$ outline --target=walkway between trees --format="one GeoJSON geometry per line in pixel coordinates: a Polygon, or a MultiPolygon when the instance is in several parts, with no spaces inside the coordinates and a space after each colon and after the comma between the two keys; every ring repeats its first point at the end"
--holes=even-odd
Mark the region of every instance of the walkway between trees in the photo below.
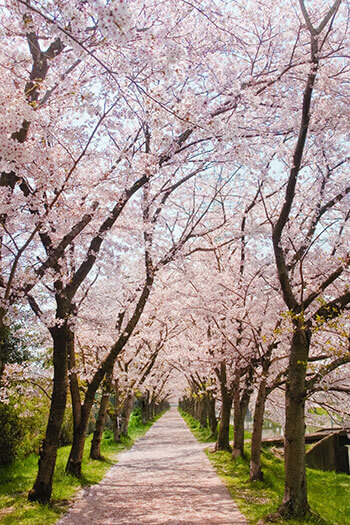
{"type": "Polygon", "coordinates": [[[111,468],[101,483],[80,494],[68,514],[59,521],[60,525],[175,525],[246,525],[246,520],[239,512],[226,488],[216,474],[200,445],[196,440],[175,408],[171,408],[161,419],[157,421],[143,438],[136,442],[132,449],[120,455],[118,464],[111,468]]]}

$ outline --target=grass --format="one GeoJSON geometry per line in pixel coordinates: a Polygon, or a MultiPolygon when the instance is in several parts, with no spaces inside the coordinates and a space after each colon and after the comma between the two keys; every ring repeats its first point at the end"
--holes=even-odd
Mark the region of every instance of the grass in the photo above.
{"type": "Polygon", "coordinates": [[[38,456],[33,454],[22,460],[15,461],[10,467],[0,467],[0,523],[7,525],[21,524],[26,525],[53,525],[66,512],[69,502],[80,488],[96,484],[101,481],[109,468],[117,462],[117,458],[119,453],[130,448],[138,438],[145,434],[155,421],[142,425],[139,415],[132,415],[129,427],[129,436],[122,439],[122,443],[115,443],[111,432],[106,430],[101,447],[101,452],[106,461],[89,460],[89,455],[92,436],[87,437],[82,466],[83,476],[79,479],[65,473],[65,467],[68,457],[70,446],[59,448],[53,485],[52,501],[50,505],[44,505],[28,502],[27,495],[34,482],[37,472],[38,456]]]}
{"type": "MultiPolygon", "coordinates": [[[[269,449],[262,449],[262,464],[265,477],[264,482],[249,482],[249,461],[250,453],[248,444],[245,450],[246,459],[239,458],[232,460],[230,453],[221,451],[213,452],[206,450],[207,456],[226,485],[240,510],[246,517],[250,524],[255,524],[266,515],[275,512],[283,497],[284,487],[284,474],[283,461],[275,456],[269,449]]],[[[314,514],[307,520],[287,520],[288,525],[312,524],[325,525],[350,525],[350,479],[349,475],[312,469],[307,469],[308,495],[309,503],[314,514]]],[[[202,443],[209,432],[199,428],[198,422],[182,412],[182,415],[195,436],[202,443]]]]}
{"type": "Polygon", "coordinates": [[[206,428],[201,428],[198,420],[194,418],[187,413],[179,409],[181,415],[198,441],[208,443],[216,441],[211,434],[210,429],[206,428]]]}
{"type": "MultiPolygon", "coordinates": [[[[209,428],[201,428],[198,420],[197,420],[187,413],[179,409],[181,415],[199,442],[215,442],[216,440],[212,435],[209,428]]],[[[230,425],[229,434],[229,438],[231,442],[233,439],[233,425],[230,425]]],[[[246,440],[251,438],[251,432],[245,431],[244,435],[246,440]]],[[[218,427],[219,430],[219,424],[218,427]]]]}

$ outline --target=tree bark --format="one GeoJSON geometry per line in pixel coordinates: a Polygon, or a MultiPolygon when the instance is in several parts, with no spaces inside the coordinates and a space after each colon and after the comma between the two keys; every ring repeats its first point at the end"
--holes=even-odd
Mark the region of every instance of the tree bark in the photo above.
{"type": "Polygon", "coordinates": [[[198,410],[199,408],[198,418],[200,425],[201,428],[207,428],[207,414],[208,416],[207,398],[205,394],[198,399],[198,410]]]}
{"type": "Polygon", "coordinates": [[[85,396],[84,403],[80,405],[80,418],[74,427],[73,436],[73,441],[66,467],[66,472],[71,474],[77,477],[81,477],[81,467],[86,435],[91,411],[94,402],[95,396],[99,386],[103,380],[104,376],[110,373],[114,364],[114,360],[105,367],[101,366],[96,373],[92,381],[88,387],[85,396]]]}
{"type": "MultiPolygon", "coordinates": [[[[4,352],[5,338],[5,325],[4,320],[6,313],[5,309],[0,307],[0,388],[2,384],[2,379],[5,368],[5,363],[6,365],[4,352]]],[[[1,245],[1,238],[0,240],[0,247],[1,245]]]]}
{"type": "MultiPolygon", "coordinates": [[[[73,415],[74,422],[73,427],[73,441],[66,467],[66,472],[77,477],[81,477],[81,467],[86,435],[91,411],[97,390],[103,379],[104,375],[110,373],[110,368],[106,371],[100,371],[100,378],[93,386],[90,384],[85,395],[85,399],[83,405],[81,401],[77,373],[70,374],[70,389],[72,397],[73,415]]],[[[70,364],[75,364],[74,349],[74,345],[70,344],[70,364]]]]}
{"type": "Polygon", "coordinates": [[[208,415],[209,427],[213,438],[217,439],[217,421],[215,407],[216,401],[214,396],[210,393],[209,392],[208,399],[208,415]]]}
{"type": "MultiPolygon", "coordinates": [[[[73,424],[73,441],[70,453],[71,455],[73,447],[76,451],[78,447],[79,437],[81,433],[80,429],[82,417],[82,407],[78,376],[75,370],[76,361],[75,360],[75,354],[74,333],[71,331],[69,335],[69,347],[68,351],[69,373],[69,384],[72,402],[73,424]]],[[[66,471],[78,477],[81,475],[81,461],[80,463],[80,467],[71,465],[66,467],[66,471]]],[[[85,430],[84,432],[84,440],[85,438],[85,430]]]]}
{"type": "Polygon", "coordinates": [[[66,472],[73,475],[77,477],[81,477],[81,472],[82,460],[84,449],[86,434],[87,429],[91,410],[93,404],[93,400],[89,399],[84,402],[81,408],[81,415],[79,424],[74,428],[73,437],[73,441],[68,460],[66,467],[66,472]]]}
{"type": "Polygon", "coordinates": [[[0,387],[2,384],[2,379],[5,368],[5,363],[3,359],[2,358],[1,353],[0,356],[0,387]]]}
{"type": "Polygon", "coordinates": [[[237,403],[237,406],[234,402],[234,436],[232,452],[232,457],[235,458],[240,457],[244,457],[244,421],[247,409],[247,405],[242,405],[241,403],[237,403]]]}
{"type": "Polygon", "coordinates": [[[114,441],[118,443],[120,442],[121,438],[121,409],[120,396],[119,381],[117,378],[114,382],[115,402],[115,404],[113,416],[113,429],[114,441]]]}
{"type": "Polygon", "coordinates": [[[250,476],[250,481],[262,481],[264,478],[261,466],[261,448],[263,424],[264,413],[265,409],[266,391],[266,383],[267,379],[264,373],[259,386],[259,387],[255,406],[251,444],[250,476]]]}
{"type": "Polygon", "coordinates": [[[298,320],[295,324],[289,360],[289,372],[286,387],[285,401],[286,407],[285,440],[284,460],[285,464],[285,483],[284,498],[278,511],[282,516],[305,517],[310,511],[307,498],[305,436],[305,418],[304,414],[305,402],[305,381],[311,334],[303,326],[303,320],[298,320]]]}
{"type": "Polygon", "coordinates": [[[246,384],[244,390],[241,392],[240,386],[241,370],[237,369],[237,377],[235,383],[234,396],[233,400],[234,406],[234,436],[232,452],[232,458],[244,457],[244,422],[251,394],[251,383],[253,372],[253,367],[251,366],[249,371],[246,376],[246,384]]]}
{"type": "Polygon", "coordinates": [[[146,425],[145,424],[149,421],[149,392],[146,392],[146,393],[142,395],[141,402],[141,414],[142,424],[146,425]]]}
{"type": "Polygon", "coordinates": [[[228,395],[222,396],[222,402],[220,418],[220,422],[219,431],[216,443],[215,450],[217,451],[221,450],[232,451],[229,441],[229,431],[232,402],[233,401],[232,396],[228,395]]]}
{"type": "Polygon", "coordinates": [[[231,393],[227,387],[226,380],[226,367],[225,363],[220,363],[220,370],[217,374],[220,382],[220,386],[222,402],[221,406],[220,421],[219,431],[215,447],[215,451],[221,450],[232,451],[229,441],[229,436],[230,420],[233,397],[231,393]]]}
{"type": "Polygon", "coordinates": [[[107,413],[110,395],[112,379],[112,375],[109,373],[104,382],[103,388],[99,411],[96,423],[96,425],[91,444],[90,455],[91,459],[99,460],[103,460],[101,453],[101,446],[107,413]]]}
{"type": "Polygon", "coordinates": [[[113,424],[113,432],[114,440],[116,443],[120,443],[121,439],[121,433],[120,414],[117,412],[114,413],[113,424]]]}
{"type": "Polygon", "coordinates": [[[69,330],[68,338],[68,356],[69,378],[69,386],[71,397],[72,406],[73,422],[73,435],[77,430],[80,424],[81,418],[81,411],[82,407],[78,376],[75,370],[76,365],[75,352],[75,338],[73,330],[69,330]]]}
{"type": "Polygon", "coordinates": [[[132,392],[127,394],[125,399],[123,405],[121,416],[121,435],[125,436],[125,438],[128,434],[128,430],[129,422],[132,410],[133,410],[134,398],[134,393],[132,392]]]}
{"type": "Polygon", "coordinates": [[[67,320],[62,325],[51,329],[51,333],[53,338],[53,360],[54,368],[53,389],[49,417],[44,440],[39,455],[38,473],[33,487],[27,496],[30,501],[37,501],[44,504],[49,502],[51,497],[53,477],[59,443],[59,438],[64,416],[66,404],[68,381],[67,364],[68,331],[67,324],[67,320]]]}
{"type": "Polygon", "coordinates": [[[152,396],[151,402],[150,403],[149,420],[152,421],[156,415],[156,403],[152,396]]]}

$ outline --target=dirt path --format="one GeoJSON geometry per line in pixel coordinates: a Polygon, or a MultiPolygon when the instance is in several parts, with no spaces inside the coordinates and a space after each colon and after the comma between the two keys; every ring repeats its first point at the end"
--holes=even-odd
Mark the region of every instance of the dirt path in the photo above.
{"type": "Polygon", "coordinates": [[[216,474],[202,449],[175,408],[171,408],[162,418],[155,423],[145,436],[136,442],[132,449],[120,455],[119,463],[111,468],[101,483],[80,494],[69,513],[57,523],[61,525],[140,525],[146,524],[157,525],[221,525],[246,524],[245,518],[239,513],[226,488],[216,474]]]}

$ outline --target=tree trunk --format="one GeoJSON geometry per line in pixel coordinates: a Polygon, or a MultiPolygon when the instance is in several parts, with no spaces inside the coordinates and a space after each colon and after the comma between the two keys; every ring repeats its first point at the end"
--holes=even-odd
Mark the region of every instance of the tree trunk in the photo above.
{"type": "Polygon", "coordinates": [[[53,338],[53,360],[54,368],[53,389],[49,417],[44,440],[40,450],[39,466],[37,476],[34,485],[28,495],[29,501],[37,501],[44,504],[50,501],[52,490],[52,484],[54,471],[59,443],[59,438],[64,416],[66,404],[68,382],[67,367],[67,358],[68,336],[67,322],[65,321],[63,325],[51,329],[51,334],[53,338]]]}
{"type": "Polygon", "coordinates": [[[5,363],[1,356],[0,354],[0,388],[2,384],[2,379],[5,368],[5,363]]]}
{"type": "Polygon", "coordinates": [[[79,424],[74,427],[73,437],[73,441],[65,471],[77,477],[81,477],[81,467],[86,435],[91,411],[94,401],[96,393],[105,375],[108,375],[113,367],[114,361],[105,368],[103,366],[96,372],[94,377],[87,389],[83,405],[81,405],[80,418],[79,424]]]}
{"type": "Polygon", "coordinates": [[[118,443],[121,441],[121,418],[120,413],[116,411],[118,409],[116,409],[114,413],[113,420],[113,430],[114,440],[117,444],[118,443]]]}
{"type": "MultiPolygon", "coordinates": [[[[73,441],[70,453],[72,455],[72,448],[77,449],[80,436],[80,430],[82,415],[82,407],[78,376],[75,370],[76,361],[75,358],[75,353],[74,334],[71,330],[69,340],[68,358],[69,366],[69,386],[71,395],[73,419],[73,441]]],[[[79,466],[75,467],[71,464],[68,469],[68,465],[67,463],[66,471],[78,477],[81,475],[81,462],[79,466]]],[[[85,431],[84,433],[84,439],[85,437],[85,431]]]]}
{"type": "Polygon", "coordinates": [[[222,401],[220,418],[220,422],[219,431],[215,447],[215,451],[223,450],[230,451],[232,450],[229,441],[229,435],[230,421],[232,402],[233,400],[227,391],[224,395],[222,393],[222,401]]]}
{"type": "Polygon", "coordinates": [[[189,412],[191,416],[195,418],[195,399],[192,397],[189,401],[189,412]]]}
{"type": "Polygon", "coordinates": [[[244,457],[244,423],[250,397],[250,391],[245,390],[240,398],[239,389],[237,395],[234,399],[234,436],[232,454],[232,458],[244,457]]]}
{"type": "Polygon", "coordinates": [[[214,396],[210,393],[208,396],[208,414],[209,426],[211,433],[212,437],[217,438],[217,420],[216,416],[215,405],[216,401],[214,396]]]}
{"type": "Polygon", "coordinates": [[[253,429],[251,443],[250,477],[250,481],[262,481],[264,478],[261,466],[261,450],[262,434],[264,413],[265,409],[266,391],[266,376],[263,374],[259,387],[255,407],[253,423],[253,429]]]}
{"type": "Polygon", "coordinates": [[[0,307],[0,388],[2,384],[2,379],[5,367],[5,342],[6,344],[5,330],[6,330],[4,321],[5,313],[6,313],[4,309],[0,307]]]}
{"type": "Polygon", "coordinates": [[[247,410],[252,391],[252,385],[254,373],[254,367],[252,363],[250,363],[249,369],[242,375],[245,376],[245,382],[244,387],[241,386],[242,370],[238,367],[235,373],[234,392],[234,438],[232,454],[232,458],[245,457],[244,452],[244,423],[247,410]]]}
{"type": "Polygon", "coordinates": [[[200,425],[201,428],[207,428],[207,418],[208,410],[207,403],[207,399],[206,395],[203,395],[198,401],[199,407],[198,405],[199,411],[198,418],[200,425]]]}
{"type": "Polygon", "coordinates": [[[307,497],[306,468],[305,433],[305,417],[304,413],[305,401],[305,381],[311,334],[303,327],[304,321],[298,320],[294,329],[289,361],[289,370],[285,398],[286,402],[285,443],[284,455],[285,469],[285,489],[283,501],[278,511],[280,515],[291,517],[306,517],[310,512],[307,497]]]}
{"type": "Polygon", "coordinates": [[[107,413],[109,401],[111,387],[112,377],[110,373],[106,378],[103,388],[99,411],[96,423],[96,425],[91,444],[90,455],[91,459],[99,460],[103,460],[103,457],[101,455],[101,446],[107,413]]]}
{"type": "Polygon", "coordinates": [[[152,396],[152,400],[150,404],[150,411],[149,415],[150,417],[150,421],[151,421],[155,418],[156,414],[156,403],[152,396]]]}
{"type": "Polygon", "coordinates": [[[215,451],[221,450],[232,451],[229,441],[229,436],[230,420],[233,397],[231,393],[227,387],[226,366],[223,361],[220,365],[220,370],[216,370],[220,385],[222,403],[221,405],[220,422],[219,431],[215,447],[215,451]]]}
{"type": "MultiPolygon", "coordinates": [[[[66,467],[66,472],[77,477],[81,477],[81,467],[86,435],[91,411],[97,390],[105,374],[102,369],[100,371],[100,375],[94,384],[90,384],[85,395],[85,399],[83,404],[81,404],[77,374],[74,373],[70,375],[70,386],[72,399],[74,423],[73,428],[73,441],[66,467]]],[[[71,345],[70,350],[73,349],[71,345]]]]}
{"type": "Polygon", "coordinates": [[[154,413],[154,408],[155,406],[153,398],[153,394],[150,394],[148,398],[148,407],[147,422],[151,421],[153,419],[154,413]]]}
{"type": "Polygon", "coordinates": [[[121,414],[120,397],[119,382],[117,378],[114,383],[115,399],[115,405],[113,417],[113,427],[114,441],[118,443],[121,441],[121,414]]]}
{"type": "Polygon", "coordinates": [[[232,458],[244,457],[244,421],[246,410],[244,412],[239,406],[238,408],[234,407],[234,436],[232,452],[232,458]]]}
{"type": "Polygon", "coordinates": [[[141,414],[142,424],[145,425],[149,420],[149,392],[146,392],[146,393],[142,395],[141,402],[141,414]]]}
{"type": "Polygon", "coordinates": [[[131,414],[131,413],[133,409],[134,397],[134,393],[128,393],[124,401],[122,410],[121,419],[121,433],[124,437],[128,435],[128,427],[131,414]]]}
{"type": "Polygon", "coordinates": [[[79,424],[74,428],[73,437],[73,441],[68,460],[66,467],[66,472],[76,477],[81,477],[81,468],[84,449],[86,434],[87,429],[91,410],[93,404],[93,400],[88,402],[85,400],[84,404],[81,408],[81,416],[79,424]]]}
{"type": "Polygon", "coordinates": [[[77,372],[75,370],[76,366],[75,351],[75,341],[74,332],[69,329],[68,363],[69,371],[69,386],[71,397],[72,406],[73,422],[73,436],[79,427],[81,420],[81,411],[82,407],[78,376],[77,372]]]}

